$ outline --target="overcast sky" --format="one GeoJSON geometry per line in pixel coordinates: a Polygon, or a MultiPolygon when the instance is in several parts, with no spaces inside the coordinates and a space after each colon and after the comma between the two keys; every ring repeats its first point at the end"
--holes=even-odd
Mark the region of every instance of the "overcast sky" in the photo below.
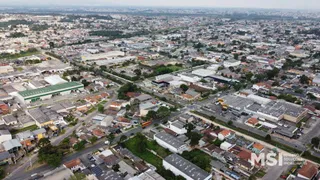
{"type": "Polygon", "coordinates": [[[320,9],[320,0],[0,0],[0,5],[62,5],[102,5],[106,6],[111,5],[123,5],[146,6],[177,6],[200,7],[227,7],[260,8],[270,8],[293,9],[320,9]]]}

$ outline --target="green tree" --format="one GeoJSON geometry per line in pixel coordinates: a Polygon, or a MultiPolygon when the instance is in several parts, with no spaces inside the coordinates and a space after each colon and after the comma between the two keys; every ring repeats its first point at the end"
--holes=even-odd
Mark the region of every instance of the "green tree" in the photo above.
{"type": "Polygon", "coordinates": [[[47,138],[43,138],[39,140],[38,145],[40,148],[46,146],[50,144],[50,140],[47,138]]]}
{"type": "Polygon", "coordinates": [[[190,145],[193,146],[198,145],[199,144],[199,140],[202,138],[201,134],[199,134],[195,132],[190,132],[190,145]]]}
{"type": "Polygon", "coordinates": [[[136,136],[137,137],[136,142],[136,146],[137,144],[136,148],[137,148],[136,150],[141,153],[145,152],[147,148],[147,141],[146,137],[142,134],[141,133],[137,133],[136,136]]]}
{"type": "Polygon", "coordinates": [[[101,113],[105,112],[104,111],[104,106],[100,104],[98,106],[98,111],[101,113]]]}
{"type": "Polygon", "coordinates": [[[303,84],[309,84],[310,79],[305,75],[302,75],[300,78],[300,83],[303,84]]]}
{"type": "Polygon", "coordinates": [[[51,166],[56,167],[58,167],[61,163],[63,155],[61,151],[56,147],[51,145],[52,144],[47,144],[49,145],[44,146],[39,149],[38,156],[40,162],[44,162],[51,166]]]}
{"type": "Polygon", "coordinates": [[[117,165],[113,165],[112,168],[115,172],[118,172],[120,167],[119,164],[115,164],[117,165]]]}
{"type": "Polygon", "coordinates": [[[271,137],[268,133],[265,137],[266,142],[267,141],[271,141],[271,137]]]}
{"type": "Polygon", "coordinates": [[[181,84],[180,87],[184,93],[185,92],[190,88],[186,85],[184,84],[181,84]]]}
{"type": "Polygon", "coordinates": [[[110,145],[113,141],[115,137],[114,134],[110,134],[107,138],[107,139],[110,143],[110,145]]]}
{"type": "Polygon", "coordinates": [[[77,143],[73,146],[74,150],[79,151],[84,149],[85,147],[86,141],[82,140],[84,141],[81,141],[77,143]]]}
{"type": "Polygon", "coordinates": [[[89,140],[93,145],[96,141],[97,143],[98,138],[95,136],[92,136],[89,140]]]}
{"type": "Polygon", "coordinates": [[[165,118],[170,116],[171,112],[169,108],[162,106],[157,110],[157,117],[160,118],[165,118]]]}
{"type": "Polygon", "coordinates": [[[318,147],[320,142],[320,138],[319,137],[315,137],[311,139],[311,144],[315,146],[313,147],[318,147]]]}
{"type": "Polygon", "coordinates": [[[54,47],[54,42],[49,42],[49,45],[52,50],[54,47]]]}

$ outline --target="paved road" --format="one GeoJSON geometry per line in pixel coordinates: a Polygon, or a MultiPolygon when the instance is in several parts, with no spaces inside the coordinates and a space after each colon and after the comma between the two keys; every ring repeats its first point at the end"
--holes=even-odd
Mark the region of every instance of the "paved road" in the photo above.
{"type": "MultiPolygon", "coordinates": [[[[190,114],[196,117],[200,118],[205,121],[209,123],[211,123],[222,128],[231,130],[235,132],[236,134],[237,135],[242,136],[246,139],[253,142],[257,142],[270,149],[277,149],[277,151],[283,155],[294,156],[296,155],[276,147],[271,144],[267,143],[268,142],[261,141],[252,137],[242,133],[234,130],[222,125],[208,119],[204,117],[198,115],[191,112],[188,112],[188,114],[190,114]]],[[[310,161],[310,160],[300,157],[298,157],[302,160],[306,161],[310,161]]],[[[313,163],[318,164],[320,163],[313,162],[313,163]]]]}
{"type": "MultiPolygon", "coordinates": [[[[50,171],[55,169],[47,165],[44,165],[40,167],[27,172],[25,172],[25,168],[19,168],[20,170],[13,173],[9,178],[9,176],[5,179],[10,180],[24,180],[28,178],[33,174],[37,173],[39,174],[43,174],[50,171]]],[[[98,142],[98,143],[83,150],[70,155],[63,158],[62,163],[64,163],[81,156],[87,154],[104,146],[105,146],[104,141],[103,139],[98,142]]],[[[137,127],[137,128],[132,129],[124,133],[123,133],[124,136],[125,135],[128,137],[142,131],[142,129],[141,127],[137,127]]],[[[118,143],[122,135],[123,134],[117,136],[116,136],[112,143],[114,144],[118,143]]],[[[29,166],[29,164],[26,165],[29,166]]]]}

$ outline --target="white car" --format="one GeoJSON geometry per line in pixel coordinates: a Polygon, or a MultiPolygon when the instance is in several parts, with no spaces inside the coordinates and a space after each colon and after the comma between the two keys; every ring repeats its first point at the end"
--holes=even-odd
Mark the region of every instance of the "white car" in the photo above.
{"type": "Polygon", "coordinates": [[[105,141],[104,143],[105,145],[109,145],[111,143],[109,141],[105,141]]]}

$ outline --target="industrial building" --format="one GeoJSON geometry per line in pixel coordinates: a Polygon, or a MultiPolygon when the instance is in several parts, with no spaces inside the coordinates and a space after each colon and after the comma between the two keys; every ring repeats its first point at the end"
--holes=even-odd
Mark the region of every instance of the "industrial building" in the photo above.
{"type": "Polygon", "coordinates": [[[219,99],[222,106],[229,108],[234,111],[240,114],[245,113],[252,114],[258,116],[260,120],[269,120],[267,121],[277,122],[282,119],[296,123],[297,123],[301,120],[308,114],[308,110],[299,105],[280,100],[273,101],[256,95],[250,95],[246,97],[239,96],[233,95],[229,95],[219,99]]]}
{"type": "Polygon", "coordinates": [[[154,140],[161,146],[165,148],[170,150],[172,152],[176,153],[180,153],[180,154],[184,151],[188,149],[187,145],[184,142],[177,138],[165,132],[161,132],[154,135],[154,140]]]}
{"type": "Polygon", "coordinates": [[[179,176],[179,175],[183,177],[187,180],[207,180],[212,179],[212,175],[209,173],[200,168],[199,167],[180,156],[176,154],[172,154],[163,159],[163,164],[164,168],[171,171],[177,176],[179,176]]]}
{"type": "Polygon", "coordinates": [[[83,90],[84,86],[82,83],[78,82],[68,82],[64,83],[36,89],[22,91],[17,93],[16,97],[22,102],[26,104],[40,100],[43,100],[50,99],[54,96],[59,95],[64,95],[69,94],[73,91],[79,90],[83,90]]]}

